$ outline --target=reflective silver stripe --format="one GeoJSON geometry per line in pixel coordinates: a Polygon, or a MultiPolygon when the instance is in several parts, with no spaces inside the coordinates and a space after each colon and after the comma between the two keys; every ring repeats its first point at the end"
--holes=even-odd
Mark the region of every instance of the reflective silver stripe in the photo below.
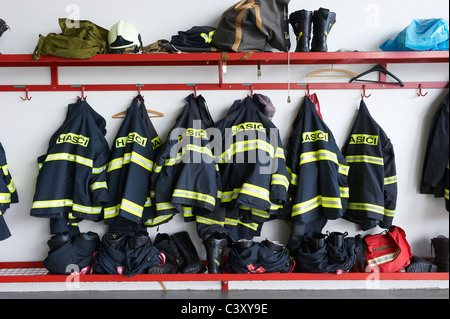
{"type": "Polygon", "coordinates": [[[105,208],[104,209],[104,216],[107,220],[107,218],[111,218],[115,217],[119,215],[119,209],[120,205],[116,205],[116,206],[105,208]]]}
{"type": "Polygon", "coordinates": [[[60,207],[71,206],[73,205],[73,201],[69,199],[63,199],[59,200],[41,201],[37,201],[33,202],[31,209],[46,208],[55,208],[60,207]]]}
{"type": "Polygon", "coordinates": [[[368,156],[364,155],[357,155],[353,156],[346,156],[345,158],[348,163],[364,162],[372,164],[380,165],[384,165],[384,159],[379,157],[368,156]]]}
{"type": "Polygon", "coordinates": [[[269,191],[261,187],[253,185],[248,183],[244,183],[241,189],[241,193],[242,193],[259,198],[270,202],[269,191]]]}
{"type": "Polygon", "coordinates": [[[394,216],[395,212],[394,210],[385,209],[384,207],[377,205],[366,203],[355,203],[351,202],[349,203],[348,204],[348,209],[357,210],[369,211],[380,214],[390,217],[394,216]]]}
{"type": "Polygon", "coordinates": [[[395,260],[400,253],[401,253],[401,249],[398,249],[396,252],[368,260],[368,262],[369,266],[374,267],[374,266],[382,264],[395,260]]]}
{"type": "Polygon", "coordinates": [[[333,162],[337,164],[339,164],[337,159],[337,155],[335,153],[325,150],[318,150],[318,151],[303,153],[300,157],[300,165],[306,164],[312,162],[322,160],[328,160],[333,162]]]}
{"type": "Polygon", "coordinates": [[[397,176],[391,176],[393,177],[388,177],[384,178],[384,185],[387,185],[397,183],[397,176]]]}
{"type": "Polygon", "coordinates": [[[142,217],[143,207],[137,204],[125,199],[122,199],[122,201],[120,205],[120,209],[123,210],[124,210],[140,218],[142,217]]]}
{"type": "Polygon", "coordinates": [[[300,215],[312,210],[317,207],[322,206],[326,208],[332,208],[341,209],[342,207],[341,200],[340,198],[328,197],[323,197],[319,195],[319,196],[316,197],[305,202],[294,205],[292,211],[292,216],[300,215]]]}
{"type": "Polygon", "coordinates": [[[108,189],[107,184],[106,182],[96,182],[92,184],[91,183],[90,189],[91,191],[102,188],[108,189]]]}
{"type": "Polygon", "coordinates": [[[339,164],[339,173],[344,175],[348,176],[349,171],[350,167],[346,165],[342,164],[339,164]]]}
{"type": "Polygon", "coordinates": [[[74,211],[86,214],[100,214],[102,209],[102,207],[93,207],[85,206],[78,204],[74,203],[72,207],[73,211],[74,211]]]}
{"type": "Polygon", "coordinates": [[[0,203],[10,203],[11,201],[11,195],[8,193],[0,193],[0,203]]]}
{"type": "Polygon", "coordinates": [[[219,225],[224,226],[224,222],[222,222],[207,218],[200,216],[196,216],[196,221],[197,223],[201,223],[209,225],[213,225],[215,224],[219,225]]]}
{"type": "Polygon", "coordinates": [[[287,190],[289,186],[289,182],[288,180],[284,175],[278,174],[273,174],[271,183],[272,185],[276,184],[284,186],[287,190]]]}
{"type": "Polygon", "coordinates": [[[51,154],[46,157],[45,162],[59,160],[63,160],[72,161],[92,168],[93,166],[93,161],[90,159],[82,157],[81,156],[67,153],[58,153],[54,154],[51,154]]]}
{"type": "Polygon", "coordinates": [[[165,215],[159,216],[153,219],[148,219],[144,224],[148,226],[153,226],[161,223],[168,219],[169,219],[174,215],[172,214],[168,215],[165,215]]]}
{"type": "Polygon", "coordinates": [[[175,208],[171,205],[171,203],[169,202],[165,202],[161,203],[157,203],[156,206],[156,210],[159,211],[171,209],[175,208]]]}

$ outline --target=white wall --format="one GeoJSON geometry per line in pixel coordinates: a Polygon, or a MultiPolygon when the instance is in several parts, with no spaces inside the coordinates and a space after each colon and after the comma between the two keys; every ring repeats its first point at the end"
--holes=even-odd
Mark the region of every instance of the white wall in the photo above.
{"type": "MultiPolygon", "coordinates": [[[[116,1],[0,0],[0,15],[12,28],[0,38],[0,52],[4,54],[32,54],[40,33],[60,32],[57,19],[78,14],[80,19],[89,20],[108,29],[120,19],[134,23],[140,32],[145,46],[159,39],[168,39],[180,30],[186,30],[195,25],[216,25],[222,12],[238,0],[219,1],[203,0],[146,1],[142,0],[116,1]]],[[[68,105],[76,100],[77,92],[31,92],[32,100],[24,102],[19,98],[24,93],[14,92],[0,92],[0,140],[6,150],[10,170],[15,180],[19,194],[20,203],[13,205],[6,213],[5,218],[13,236],[0,243],[0,262],[13,261],[39,261],[44,259],[48,250],[46,243],[50,237],[47,219],[37,219],[29,215],[37,175],[36,158],[46,152],[49,138],[64,120],[68,105]]],[[[384,129],[393,142],[396,152],[399,183],[398,207],[394,223],[404,228],[415,255],[430,256],[430,239],[438,235],[449,235],[448,214],[445,210],[443,199],[435,199],[430,195],[421,195],[418,191],[426,142],[431,118],[447,90],[430,90],[426,97],[418,98],[415,90],[376,90],[366,102],[373,116],[384,129]]],[[[376,51],[383,42],[403,29],[415,18],[448,18],[449,3],[443,0],[415,1],[293,0],[290,6],[290,12],[304,8],[314,10],[321,6],[337,12],[337,22],[329,36],[329,51],[335,51],[342,48],[376,51]]],[[[60,71],[60,84],[101,83],[193,83],[217,81],[217,68],[194,68],[190,67],[150,68],[64,69],[60,71]]],[[[325,121],[332,130],[339,146],[342,146],[352,126],[359,104],[361,92],[356,90],[317,91],[325,121]]],[[[167,92],[143,92],[147,107],[165,113],[165,117],[152,120],[161,137],[165,138],[183,104],[183,100],[190,92],[179,91],[167,92]]],[[[112,115],[127,108],[136,92],[88,92],[89,104],[107,120],[108,138],[110,145],[122,121],[112,119],[112,115]]],[[[261,91],[271,98],[277,110],[274,120],[287,142],[288,128],[299,109],[304,91],[291,91],[292,103],[287,104],[287,91],[261,91]]],[[[448,81],[448,64],[421,64],[417,65],[390,65],[389,69],[404,81],[448,81]]],[[[49,84],[49,69],[13,69],[0,68],[0,85],[21,84],[49,84]]],[[[213,118],[217,121],[223,117],[234,100],[245,97],[248,91],[205,91],[200,93],[206,98],[213,118]]],[[[159,228],[159,232],[173,233],[185,229],[189,230],[202,258],[206,258],[204,249],[196,233],[194,224],[185,224],[180,217],[159,228]]],[[[254,83],[258,81],[255,67],[230,67],[225,82],[254,83]]],[[[265,225],[262,237],[287,242],[289,228],[284,222],[274,221],[265,225]]],[[[287,76],[286,67],[268,67],[263,67],[261,82],[286,82],[287,76]]],[[[328,222],[323,231],[348,231],[352,236],[362,232],[355,225],[343,220],[328,222]]],[[[306,82],[305,74],[318,68],[317,66],[296,66],[291,69],[293,82],[306,82]]],[[[83,221],[80,229],[95,231],[102,235],[106,228],[103,224],[83,221]]],[[[358,73],[368,69],[369,65],[348,65],[343,67],[358,73]]],[[[158,229],[149,229],[152,240],[158,229]]],[[[369,233],[378,233],[382,229],[376,228],[369,233]]]]}

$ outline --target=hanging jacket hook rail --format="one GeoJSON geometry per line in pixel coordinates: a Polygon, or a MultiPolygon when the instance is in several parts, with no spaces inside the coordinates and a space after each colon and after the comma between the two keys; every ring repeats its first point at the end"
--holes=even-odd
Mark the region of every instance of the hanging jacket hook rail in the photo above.
{"type": "Polygon", "coordinates": [[[366,87],[364,84],[362,87],[363,93],[361,95],[362,98],[367,98],[371,97],[372,94],[366,95],[366,87]]]}
{"type": "Polygon", "coordinates": [[[31,98],[33,97],[29,96],[29,88],[26,88],[26,86],[13,86],[16,87],[21,87],[25,88],[25,98],[21,97],[20,97],[22,101],[26,101],[29,100],[27,101],[31,100],[31,98]]]}
{"type": "Polygon", "coordinates": [[[422,84],[421,82],[418,86],[419,93],[418,91],[417,96],[420,97],[425,97],[428,93],[427,91],[424,95],[422,92],[422,84]]]}

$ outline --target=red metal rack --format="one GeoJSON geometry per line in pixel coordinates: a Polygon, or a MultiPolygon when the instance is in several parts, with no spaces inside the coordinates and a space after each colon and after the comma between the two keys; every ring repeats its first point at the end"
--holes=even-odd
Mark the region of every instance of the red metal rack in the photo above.
{"type": "MultiPolygon", "coordinates": [[[[105,275],[99,274],[85,275],[81,275],[76,279],[80,282],[157,282],[161,283],[166,282],[193,282],[197,281],[206,282],[221,282],[223,291],[228,291],[228,282],[237,281],[362,281],[369,280],[375,275],[371,273],[349,273],[339,274],[325,273],[321,274],[305,273],[279,273],[257,274],[228,274],[170,274],[166,275],[142,274],[131,277],[120,275],[105,275]]],[[[41,262],[20,262],[16,263],[0,263],[0,283],[52,283],[66,282],[68,277],[64,275],[53,275],[49,273],[41,262]]],[[[400,273],[381,273],[377,274],[377,280],[394,280],[407,281],[416,280],[427,281],[436,280],[449,281],[449,273],[400,273]]]]}
{"type": "MultiPolygon", "coordinates": [[[[238,83],[224,83],[223,70],[224,64],[221,53],[163,53],[159,54],[103,54],[97,55],[90,59],[72,59],[49,56],[43,56],[37,61],[33,61],[32,55],[0,55],[0,67],[50,67],[51,80],[49,85],[0,85],[0,91],[21,91],[26,93],[26,98],[22,100],[29,99],[28,92],[33,91],[107,91],[166,90],[184,90],[189,91],[200,90],[285,90],[289,88],[293,90],[354,89],[360,90],[371,89],[402,89],[397,85],[388,85],[377,83],[238,83]],[[126,66],[218,66],[218,83],[149,84],[92,84],[63,85],[58,82],[58,67],[80,67],[84,66],[103,67],[126,66]]],[[[297,53],[272,52],[268,53],[255,53],[249,57],[244,53],[229,53],[226,64],[231,66],[236,65],[289,65],[336,64],[380,64],[385,67],[392,63],[449,63],[449,51],[435,51],[433,52],[331,52],[297,53]]],[[[449,87],[449,81],[441,81],[437,82],[406,82],[403,89],[417,89],[422,96],[422,89],[440,89],[449,87]]],[[[380,81],[386,81],[386,76],[380,73],[380,81]]]]}

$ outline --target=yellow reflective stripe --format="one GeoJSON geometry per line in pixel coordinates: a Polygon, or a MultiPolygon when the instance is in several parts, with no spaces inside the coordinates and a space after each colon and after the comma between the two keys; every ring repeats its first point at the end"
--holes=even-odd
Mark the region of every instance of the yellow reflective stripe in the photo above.
{"type": "Polygon", "coordinates": [[[350,167],[350,166],[339,163],[339,168],[338,172],[343,175],[348,176],[349,171],[350,167]]]}
{"type": "Polygon", "coordinates": [[[158,224],[160,224],[169,219],[173,217],[171,216],[174,216],[174,214],[168,214],[170,215],[165,215],[159,216],[153,219],[149,219],[143,223],[147,226],[154,226],[158,224]]]}
{"type": "Polygon", "coordinates": [[[368,265],[372,267],[378,265],[395,260],[400,253],[401,253],[401,249],[398,249],[396,252],[378,257],[371,259],[368,260],[368,265]]]}
{"type": "Polygon", "coordinates": [[[258,186],[247,183],[243,183],[240,193],[242,193],[255,197],[265,200],[270,202],[270,194],[268,190],[258,186]]]}
{"type": "Polygon", "coordinates": [[[56,154],[51,154],[46,157],[45,162],[52,161],[63,160],[75,162],[92,168],[93,166],[93,162],[91,159],[85,158],[81,156],[67,153],[54,153],[56,154]]]}
{"type": "Polygon", "coordinates": [[[170,204],[172,203],[168,202],[163,202],[161,203],[157,203],[156,205],[156,209],[157,211],[161,211],[175,208],[170,204]]]}
{"type": "Polygon", "coordinates": [[[334,208],[341,209],[342,207],[341,200],[340,198],[328,197],[323,197],[320,195],[316,197],[305,202],[300,203],[293,206],[292,212],[292,216],[300,215],[310,211],[317,207],[321,206],[327,208],[334,208]]]}
{"type": "Polygon", "coordinates": [[[384,185],[387,185],[397,183],[397,176],[394,176],[390,177],[384,178],[384,185]]]}
{"type": "Polygon", "coordinates": [[[289,182],[288,180],[284,175],[278,174],[273,174],[271,184],[274,185],[279,185],[284,186],[287,190],[289,186],[289,182]]]}
{"type": "Polygon", "coordinates": [[[8,190],[9,188],[10,193],[14,193],[16,190],[16,186],[13,180],[12,181],[12,177],[11,180],[9,184],[7,186],[8,190]]]}
{"type": "Polygon", "coordinates": [[[1,166],[0,166],[2,170],[4,175],[7,176],[9,175],[8,164],[5,165],[1,166]]]}
{"type": "Polygon", "coordinates": [[[393,217],[395,213],[395,210],[388,210],[381,206],[367,203],[355,203],[352,202],[348,203],[348,209],[357,210],[368,211],[376,213],[390,217],[393,217]]]}
{"type": "Polygon", "coordinates": [[[445,197],[448,201],[449,199],[449,189],[446,188],[445,191],[445,197]]]}
{"type": "Polygon", "coordinates": [[[281,158],[285,160],[285,152],[283,148],[277,147],[275,155],[275,157],[281,158]]]}
{"type": "Polygon", "coordinates": [[[219,225],[224,226],[224,222],[221,222],[211,219],[201,216],[196,216],[196,221],[197,223],[201,223],[209,225],[213,225],[215,224],[219,225]]]}
{"type": "Polygon", "coordinates": [[[288,166],[287,169],[290,179],[290,183],[296,186],[298,185],[298,175],[293,173],[291,169],[288,166]]]}
{"type": "Polygon", "coordinates": [[[226,218],[224,224],[230,225],[233,226],[237,226],[238,224],[246,227],[251,229],[255,231],[258,229],[259,224],[255,223],[245,223],[235,219],[226,218]]]}
{"type": "Polygon", "coordinates": [[[145,204],[144,202],[144,207],[150,207],[152,206],[152,202],[150,197],[147,197],[146,200],[145,204]]]}
{"type": "MultiPolygon", "coordinates": [[[[189,151],[197,152],[198,153],[205,154],[214,159],[215,159],[214,155],[213,155],[211,150],[207,147],[203,147],[196,145],[192,144],[188,144],[184,146],[183,145],[181,152],[177,153],[177,156],[174,158],[169,158],[164,161],[164,164],[160,165],[155,165],[153,171],[157,173],[161,172],[163,166],[172,166],[180,162],[183,156],[189,151]]],[[[219,169],[216,163],[216,170],[218,171],[219,169]]]]}
{"type": "MultiPolygon", "coordinates": [[[[259,149],[263,150],[267,152],[271,158],[275,157],[274,147],[270,144],[265,141],[258,139],[252,139],[254,140],[249,140],[236,142],[231,145],[216,161],[222,162],[226,162],[230,160],[236,153],[259,149]]],[[[281,153],[279,154],[277,150],[277,156],[281,158],[281,153]]],[[[283,153],[283,159],[284,157],[284,151],[283,153]]]]}
{"type": "Polygon", "coordinates": [[[182,207],[183,216],[186,218],[189,218],[194,216],[193,211],[193,207],[189,207],[183,206],[182,207]]]}
{"type": "Polygon", "coordinates": [[[142,217],[143,206],[141,206],[126,199],[122,199],[122,201],[120,205],[120,209],[126,211],[131,214],[136,216],[140,218],[142,217]]]}
{"type": "Polygon", "coordinates": [[[122,168],[123,165],[128,164],[132,162],[138,165],[151,172],[153,168],[154,163],[151,160],[147,159],[139,154],[135,152],[130,152],[132,153],[126,153],[123,157],[117,158],[111,161],[108,166],[108,171],[106,172],[109,172],[113,170],[122,168]]]}
{"type": "Polygon", "coordinates": [[[241,188],[236,188],[232,191],[229,191],[221,192],[221,201],[224,202],[229,202],[237,198],[238,197],[241,190],[241,188]]]}
{"type": "Polygon", "coordinates": [[[349,187],[340,187],[340,197],[343,198],[349,198],[349,187]]]}
{"type": "Polygon", "coordinates": [[[98,168],[93,167],[95,168],[92,169],[92,173],[95,174],[99,174],[105,170],[107,169],[108,164],[106,164],[98,168]]]}
{"type": "Polygon", "coordinates": [[[69,199],[63,199],[59,200],[39,201],[32,202],[32,209],[47,208],[54,208],[61,207],[72,206],[73,205],[73,201],[69,199]]]}
{"type": "Polygon", "coordinates": [[[106,219],[115,217],[119,215],[119,210],[120,204],[117,205],[112,207],[110,207],[104,208],[104,218],[106,219]]]}
{"type": "Polygon", "coordinates": [[[301,154],[300,159],[300,165],[316,161],[324,160],[328,160],[333,162],[339,165],[336,154],[332,152],[325,150],[319,150],[317,151],[309,152],[301,154]]]}
{"type": "Polygon", "coordinates": [[[102,207],[101,206],[97,207],[84,206],[79,204],[74,203],[72,207],[73,211],[78,212],[85,214],[100,214],[102,209],[102,207]]]}
{"type": "Polygon", "coordinates": [[[90,189],[91,191],[102,188],[108,189],[107,183],[105,182],[96,182],[90,185],[90,189]]]}
{"type": "Polygon", "coordinates": [[[11,197],[10,193],[0,193],[0,203],[10,203],[11,201],[11,197]]]}
{"type": "Polygon", "coordinates": [[[363,162],[373,164],[380,165],[384,165],[384,160],[383,158],[370,156],[364,155],[356,155],[354,156],[349,156],[345,157],[346,161],[349,163],[363,162]]]}
{"type": "Polygon", "coordinates": [[[196,192],[195,192],[184,190],[175,189],[173,193],[173,197],[180,197],[192,199],[201,201],[206,202],[214,206],[215,206],[215,198],[209,195],[196,192]]]}

